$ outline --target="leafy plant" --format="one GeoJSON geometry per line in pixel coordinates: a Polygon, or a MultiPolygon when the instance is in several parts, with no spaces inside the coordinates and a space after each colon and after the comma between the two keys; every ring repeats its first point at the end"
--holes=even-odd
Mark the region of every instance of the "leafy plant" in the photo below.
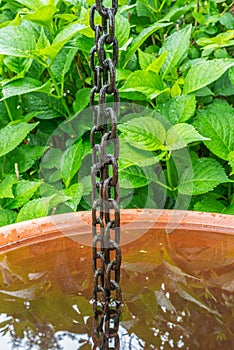
{"type": "MultiPolygon", "coordinates": [[[[131,113],[127,112],[119,117],[119,130],[121,142],[120,167],[121,207],[152,207],[179,208],[214,211],[232,214],[234,209],[233,184],[234,155],[233,128],[234,112],[233,108],[234,82],[233,35],[234,30],[233,1],[169,1],[121,0],[116,21],[116,33],[120,48],[119,61],[117,69],[117,81],[122,103],[131,104],[131,113]],[[141,113],[137,113],[140,104],[141,113]]],[[[89,139],[89,131],[92,126],[91,113],[83,111],[89,104],[89,96],[92,85],[92,75],[89,66],[89,53],[93,43],[93,32],[89,26],[89,9],[93,1],[66,1],[19,0],[12,2],[2,1],[0,7],[0,226],[36,217],[73,210],[86,210],[90,208],[90,193],[91,189],[90,172],[91,161],[89,139]]],[[[107,7],[110,0],[104,0],[107,7]]]]}

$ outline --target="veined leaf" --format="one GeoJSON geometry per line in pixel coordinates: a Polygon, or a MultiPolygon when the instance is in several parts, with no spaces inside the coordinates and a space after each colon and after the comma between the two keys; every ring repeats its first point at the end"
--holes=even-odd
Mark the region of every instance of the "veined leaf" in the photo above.
{"type": "Polygon", "coordinates": [[[196,100],[195,96],[191,94],[192,95],[183,95],[175,97],[158,106],[158,112],[162,115],[166,117],[172,124],[182,123],[186,121],[191,118],[194,114],[196,109],[196,100]]]}
{"type": "Polygon", "coordinates": [[[130,145],[126,142],[121,142],[123,140],[120,140],[120,150],[119,168],[121,169],[134,165],[136,165],[140,167],[143,166],[148,166],[156,164],[162,159],[165,154],[161,153],[160,152],[160,156],[157,156],[153,153],[152,152],[140,149],[137,149],[131,145],[130,145]]]}
{"type": "Polygon", "coordinates": [[[35,10],[36,10],[43,5],[44,5],[49,2],[46,0],[17,0],[17,2],[21,4],[30,9],[35,10]]]}
{"type": "Polygon", "coordinates": [[[228,155],[228,164],[231,166],[232,170],[230,174],[231,175],[233,175],[234,173],[234,151],[231,151],[228,155]]]}
{"type": "Polygon", "coordinates": [[[166,88],[160,76],[153,72],[149,71],[134,71],[129,77],[125,83],[120,89],[119,91],[122,92],[138,92],[144,94],[148,99],[152,99],[161,94],[165,89],[166,88]]]}
{"type": "Polygon", "coordinates": [[[115,19],[115,35],[118,41],[120,49],[125,43],[126,43],[129,38],[130,32],[130,24],[127,18],[126,18],[118,13],[117,12],[115,19]]]}
{"type": "Polygon", "coordinates": [[[139,49],[138,50],[138,57],[140,66],[142,70],[148,69],[147,68],[151,63],[155,61],[155,56],[151,54],[146,53],[139,49]]]}
{"type": "Polygon", "coordinates": [[[17,213],[15,211],[7,209],[0,208],[0,226],[4,226],[9,225],[16,222],[17,213]]]}
{"type": "Polygon", "coordinates": [[[43,93],[29,93],[23,101],[23,106],[25,109],[26,107],[29,112],[36,112],[40,111],[40,112],[37,117],[37,118],[42,119],[50,119],[62,117],[66,116],[66,113],[63,106],[62,105],[61,99],[56,99],[43,93]]]}
{"type": "Polygon", "coordinates": [[[167,149],[171,151],[174,150],[180,149],[186,147],[189,143],[193,142],[198,141],[208,140],[208,138],[204,137],[198,133],[192,125],[184,123],[180,123],[182,124],[177,124],[171,127],[167,132],[166,143],[167,149]]]}
{"type": "Polygon", "coordinates": [[[50,202],[54,196],[53,195],[49,197],[45,197],[37,199],[32,200],[25,204],[20,210],[17,216],[17,222],[21,222],[27,220],[43,217],[48,215],[49,208],[50,206],[50,202]]]}
{"type": "Polygon", "coordinates": [[[73,109],[76,114],[80,113],[80,112],[88,106],[90,99],[90,89],[88,88],[84,88],[79,90],[78,90],[75,96],[75,100],[73,103],[73,109]]]}
{"type": "Polygon", "coordinates": [[[65,203],[70,207],[71,207],[73,211],[76,211],[77,209],[78,204],[79,204],[81,199],[84,192],[84,187],[83,183],[78,183],[74,184],[64,190],[64,194],[69,197],[71,197],[71,200],[69,200],[65,203]]]}
{"type": "Polygon", "coordinates": [[[166,60],[168,54],[166,51],[164,52],[158,57],[149,65],[148,66],[146,70],[152,71],[158,74],[166,60]]]}
{"type": "Polygon", "coordinates": [[[225,209],[225,207],[220,201],[213,198],[204,198],[202,201],[196,202],[193,209],[196,211],[207,212],[212,212],[223,213],[225,209]]]}
{"type": "Polygon", "coordinates": [[[0,29],[0,54],[5,55],[16,56],[21,57],[32,58],[32,54],[31,52],[35,49],[36,45],[36,41],[37,39],[33,30],[30,30],[30,27],[22,24],[18,26],[7,26],[0,29]]]}
{"type": "Polygon", "coordinates": [[[196,126],[199,131],[206,137],[211,139],[208,141],[203,141],[209,150],[220,158],[225,160],[229,160],[229,156],[230,152],[234,151],[234,108],[230,106],[227,102],[218,100],[201,110],[198,110],[197,115],[196,126]]]}
{"type": "Polygon", "coordinates": [[[228,182],[230,181],[227,176],[223,168],[220,163],[213,159],[205,158],[200,158],[193,162],[193,168],[187,168],[182,175],[179,182],[178,191],[183,194],[188,195],[196,195],[204,193],[211,191],[218,185],[222,183],[228,182]]]}
{"type": "Polygon", "coordinates": [[[0,184],[0,198],[14,198],[14,196],[12,191],[12,187],[17,181],[16,175],[7,175],[0,184]]]}
{"type": "Polygon", "coordinates": [[[22,142],[30,131],[34,129],[39,123],[28,124],[26,123],[21,123],[17,124],[9,125],[1,129],[0,130],[0,157],[6,154],[12,150],[22,142]]]}
{"type": "Polygon", "coordinates": [[[40,186],[43,183],[38,181],[37,182],[33,181],[22,180],[14,185],[13,186],[13,192],[14,198],[5,200],[4,203],[4,207],[8,209],[16,209],[24,205],[31,199],[33,195],[40,186]]]}
{"type": "Polygon", "coordinates": [[[129,61],[133,55],[143,43],[146,39],[156,31],[160,29],[170,25],[172,23],[161,23],[157,22],[152,25],[144,29],[133,41],[125,56],[125,64],[123,68],[125,68],[129,61]]]}
{"type": "Polygon", "coordinates": [[[38,80],[28,77],[24,77],[26,78],[16,80],[11,82],[4,85],[2,89],[3,97],[0,101],[1,101],[8,98],[12,96],[16,96],[26,94],[32,92],[42,92],[49,93],[49,92],[51,88],[51,83],[49,79],[45,84],[42,85],[38,80]]]}
{"type": "Polygon", "coordinates": [[[19,173],[21,173],[25,172],[29,169],[30,169],[35,162],[38,161],[45,150],[45,147],[41,146],[27,144],[23,144],[18,147],[9,153],[6,157],[5,170],[9,173],[14,173],[15,171],[15,165],[17,162],[19,173]]]}
{"type": "Polygon", "coordinates": [[[24,58],[25,57],[11,56],[5,56],[4,59],[4,63],[7,67],[9,69],[18,75],[19,74],[25,74],[25,73],[30,67],[33,61],[32,59],[24,58]]]}
{"type": "Polygon", "coordinates": [[[160,149],[163,145],[166,138],[166,131],[161,123],[157,120],[151,117],[144,116],[146,117],[141,117],[135,118],[123,124],[119,124],[119,128],[123,135],[124,140],[128,142],[137,148],[150,151],[160,149]]]}
{"type": "Polygon", "coordinates": [[[184,93],[187,94],[195,91],[205,87],[215,81],[223,75],[230,67],[234,66],[234,59],[214,59],[212,60],[208,60],[204,62],[191,67],[185,79],[184,89],[184,93]]]}
{"type": "Polygon", "coordinates": [[[69,48],[63,47],[56,57],[55,58],[50,68],[55,78],[60,82],[64,80],[65,73],[66,74],[69,70],[70,68],[75,55],[76,55],[78,48],[69,48]]]}
{"type": "Polygon", "coordinates": [[[75,22],[67,26],[59,32],[53,41],[52,45],[48,46],[43,49],[34,50],[36,51],[32,52],[36,55],[40,56],[40,57],[44,55],[50,58],[51,62],[52,63],[56,56],[60,51],[64,45],[78,33],[82,31],[86,27],[82,24],[75,22]]]}
{"type": "Polygon", "coordinates": [[[80,140],[80,141],[68,148],[63,154],[61,161],[61,173],[63,181],[67,189],[70,184],[71,181],[76,173],[79,169],[82,160],[83,152],[82,140],[80,140]]]}
{"type": "Polygon", "coordinates": [[[130,167],[120,170],[119,175],[119,183],[121,188],[137,188],[142,187],[147,185],[150,181],[145,175],[144,171],[140,167],[136,166],[130,166],[130,167]]]}
{"type": "Polygon", "coordinates": [[[147,16],[147,17],[151,16],[155,13],[157,13],[158,9],[158,2],[153,0],[137,0],[137,5],[136,10],[137,8],[137,14],[139,17],[142,16],[147,16]]]}
{"type": "Polygon", "coordinates": [[[164,44],[160,50],[159,53],[160,54],[167,52],[167,56],[164,64],[162,68],[163,74],[163,76],[165,76],[169,73],[175,68],[179,66],[179,65],[187,55],[189,47],[192,27],[191,24],[183,29],[174,33],[167,38],[164,44]]]}
{"type": "Polygon", "coordinates": [[[169,7],[169,11],[167,13],[160,21],[166,22],[167,21],[171,21],[175,23],[180,17],[189,11],[193,8],[194,8],[194,4],[193,2],[190,4],[183,6],[179,6],[179,4],[175,2],[174,6],[170,9],[169,7]]]}
{"type": "Polygon", "coordinates": [[[39,25],[44,26],[49,26],[54,16],[54,14],[59,10],[53,5],[46,5],[38,8],[34,13],[30,13],[24,16],[23,19],[25,20],[29,20],[39,25]]]}
{"type": "Polygon", "coordinates": [[[231,81],[233,85],[234,83],[234,67],[231,67],[228,72],[229,74],[229,78],[231,81]]]}

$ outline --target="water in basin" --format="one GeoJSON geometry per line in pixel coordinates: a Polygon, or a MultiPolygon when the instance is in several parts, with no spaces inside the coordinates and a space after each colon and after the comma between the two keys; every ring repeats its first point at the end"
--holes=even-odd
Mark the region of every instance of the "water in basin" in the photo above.
{"type": "MultiPolygon", "coordinates": [[[[122,316],[119,330],[121,349],[213,349],[234,349],[234,237],[230,235],[181,230],[168,235],[162,230],[151,229],[136,240],[122,247],[123,259],[121,275],[121,283],[123,294],[122,316]]],[[[0,254],[0,350],[23,349],[63,350],[92,349],[92,342],[91,338],[93,317],[90,300],[92,295],[93,275],[91,264],[91,248],[62,235],[58,238],[18,247],[0,254]]]]}

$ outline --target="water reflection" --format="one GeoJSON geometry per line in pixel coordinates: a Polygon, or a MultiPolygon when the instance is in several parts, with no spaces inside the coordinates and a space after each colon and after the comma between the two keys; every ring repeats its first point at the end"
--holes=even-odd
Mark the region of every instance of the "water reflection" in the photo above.
{"type": "MultiPolygon", "coordinates": [[[[234,274],[233,270],[234,258],[234,238],[229,235],[224,235],[194,232],[178,232],[168,236],[162,231],[154,232],[150,231],[136,241],[123,247],[122,284],[124,302],[120,330],[121,349],[147,349],[234,349],[234,274]]],[[[19,248],[0,255],[0,303],[1,307],[0,326],[0,348],[5,350],[16,349],[55,350],[92,349],[91,337],[93,317],[92,306],[89,300],[92,294],[93,274],[91,268],[91,249],[77,243],[73,240],[65,237],[19,248]]]]}

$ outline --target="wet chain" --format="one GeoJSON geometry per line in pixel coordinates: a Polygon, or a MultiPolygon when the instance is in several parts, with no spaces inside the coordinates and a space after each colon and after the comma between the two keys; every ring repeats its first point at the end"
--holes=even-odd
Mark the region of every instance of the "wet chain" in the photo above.
{"type": "Polygon", "coordinates": [[[90,98],[90,104],[93,111],[93,127],[91,131],[92,165],[91,173],[92,183],[92,199],[93,203],[92,210],[93,256],[94,283],[93,296],[94,325],[92,334],[94,345],[93,349],[119,349],[119,338],[118,333],[122,295],[119,283],[120,279],[121,251],[120,246],[120,221],[119,198],[118,173],[119,141],[117,133],[117,116],[119,105],[119,94],[116,85],[116,65],[118,61],[118,42],[115,36],[115,16],[118,6],[118,0],[113,0],[111,9],[104,7],[101,0],[96,0],[96,4],[91,7],[90,14],[90,25],[95,34],[95,45],[90,52],[90,65],[94,75],[94,86],[91,91],[90,98]],[[112,102],[107,104],[109,97],[112,102]]]}

